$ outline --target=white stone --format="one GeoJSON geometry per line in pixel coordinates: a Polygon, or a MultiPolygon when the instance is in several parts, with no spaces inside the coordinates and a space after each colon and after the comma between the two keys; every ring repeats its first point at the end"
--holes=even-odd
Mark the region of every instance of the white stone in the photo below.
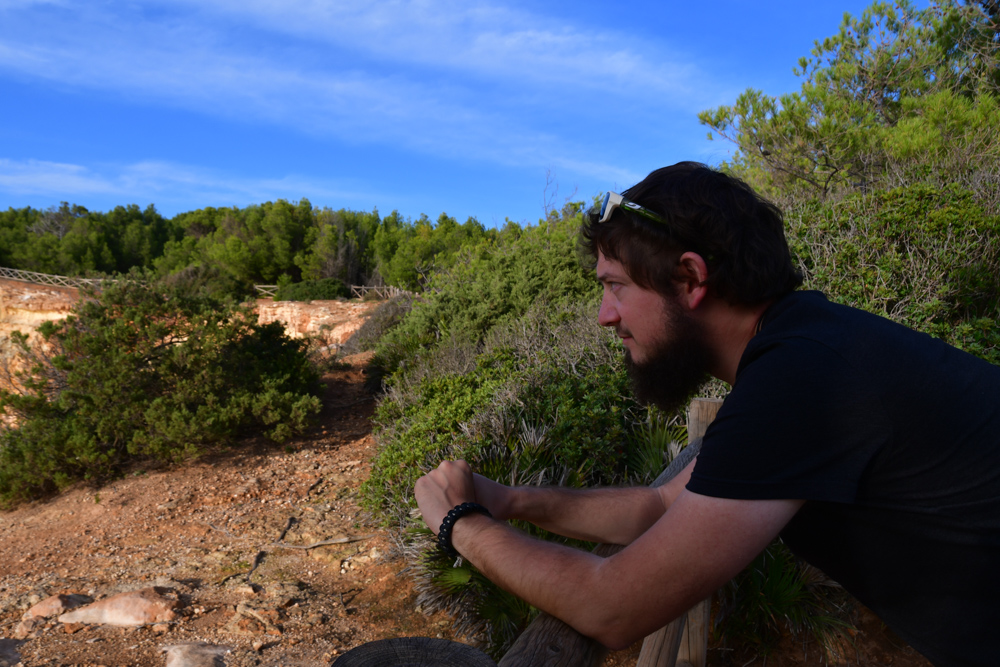
{"type": "Polygon", "coordinates": [[[154,587],[118,594],[60,616],[58,620],[63,623],[81,623],[131,627],[149,624],[173,621],[177,618],[176,608],[179,604],[175,598],[168,597],[169,589],[154,587]]]}
{"type": "Polygon", "coordinates": [[[230,652],[231,648],[202,642],[203,643],[194,643],[180,644],[162,647],[161,652],[166,653],[166,667],[225,667],[225,662],[223,656],[230,652]]]}

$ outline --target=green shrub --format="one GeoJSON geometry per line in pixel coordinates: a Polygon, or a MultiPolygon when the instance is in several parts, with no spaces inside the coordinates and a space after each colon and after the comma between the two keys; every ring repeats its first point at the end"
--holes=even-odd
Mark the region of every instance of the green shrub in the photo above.
{"type": "Polygon", "coordinates": [[[280,324],[259,325],[252,309],[134,279],[111,285],[79,302],[70,318],[40,327],[45,346],[32,346],[23,335],[13,339],[28,368],[15,376],[15,390],[0,391],[0,411],[15,419],[16,426],[0,430],[0,500],[10,503],[54,491],[76,480],[101,480],[118,474],[126,463],[138,459],[173,461],[195,455],[208,444],[228,442],[251,431],[280,442],[304,427],[309,416],[319,410],[317,374],[305,356],[303,343],[287,338],[280,324]]]}
{"type": "Polygon", "coordinates": [[[940,189],[921,184],[884,192],[852,196],[838,202],[810,203],[793,210],[788,216],[790,246],[806,276],[806,287],[824,291],[832,300],[888,317],[919,331],[929,333],[995,364],[1000,363],[1000,217],[986,215],[968,192],[952,186],[940,189]]]}
{"type": "Polygon", "coordinates": [[[849,626],[844,609],[849,606],[849,597],[841,587],[817,569],[797,559],[780,540],[775,540],[742,571],[721,589],[714,635],[723,645],[744,654],[744,658],[766,657],[774,650],[785,632],[797,637],[808,634],[824,649],[826,660],[839,659],[838,640],[843,639],[849,626]]]}
{"type": "Polygon", "coordinates": [[[495,241],[485,241],[477,246],[464,248],[452,268],[432,280],[421,301],[417,302],[402,323],[380,341],[373,363],[392,375],[403,363],[412,365],[414,358],[440,346],[480,342],[493,327],[521,316],[537,301],[544,301],[554,306],[576,302],[596,294],[599,288],[592,271],[581,264],[576,253],[577,233],[581,218],[572,207],[573,215],[524,229],[509,228],[495,241]]]}
{"type": "Polygon", "coordinates": [[[316,280],[309,280],[301,282],[280,284],[274,296],[274,301],[298,301],[331,300],[346,298],[350,297],[350,288],[341,281],[335,278],[324,278],[316,280]]]}

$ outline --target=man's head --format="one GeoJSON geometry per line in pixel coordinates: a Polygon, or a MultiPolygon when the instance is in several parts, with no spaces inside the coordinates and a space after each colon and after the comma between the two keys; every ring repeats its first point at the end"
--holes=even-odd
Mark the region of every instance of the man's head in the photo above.
{"type": "Polygon", "coordinates": [[[614,328],[625,344],[627,365],[637,397],[668,411],[680,406],[707,378],[710,370],[719,365],[702,322],[691,314],[692,290],[710,293],[732,307],[755,308],[797,288],[802,279],[791,263],[780,212],[740,181],[695,163],[682,163],[653,172],[645,180],[623,193],[625,200],[611,196],[603,212],[589,213],[581,233],[583,243],[597,261],[597,276],[606,288],[598,321],[614,328]]]}
{"type": "Polygon", "coordinates": [[[792,291],[801,284],[802,278],[792,264],[784,232],[781,212],[741,181],[694,162],[682,162],[653,172],[642,181],[621,194],[652,213],[663,222],[621,206],[604,222],[599,222],[597,213],[586,215],[581,234],[583,244],[595,261],[600,251],[607,258],[621,262],[636,283],[665,295],[674,294],[679,258],[687,251],[698,253],[706,262],[709,274],[706,283],[714,295],[732,305],[756,306],[792,291]]]}

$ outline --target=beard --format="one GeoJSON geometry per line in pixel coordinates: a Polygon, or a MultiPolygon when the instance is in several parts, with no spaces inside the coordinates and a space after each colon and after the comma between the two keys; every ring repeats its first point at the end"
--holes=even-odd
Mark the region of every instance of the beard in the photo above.
{"type": "Polygon", "coordinates": [[[664,325],[665,339],[651,349],[647,359],[641,362],[634,362],[629,351],[625,351],[625,362],[635,396],[639,402],[654,405],[665,412],[670,413],[686,405],[689,399],[708,378],[713,357],[705,341],[705,336],[700,324],[686,313],[677,304],[667,315],[664,325]]]}

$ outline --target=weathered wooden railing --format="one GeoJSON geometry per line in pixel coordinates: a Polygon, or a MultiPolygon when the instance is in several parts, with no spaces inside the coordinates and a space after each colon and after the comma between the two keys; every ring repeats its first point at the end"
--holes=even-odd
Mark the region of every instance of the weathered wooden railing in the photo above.
{"type": "MultiPolygon", "coordinates": [[[[388,299],[401,294],[405,294],[409,292],[398,287],[392,286],[364,286],[352,285],[350,289],[352,298],[364,298],[367,294],[372,293],[376,294],[380,299],[388,299]]],[[[255,289],[260,297],[274,297],[278,291],[279,285],[254,285],[255,289]]]]}
{"type": "MultiPolygon", "coordinates": [[[[582,635],[558,619],[542,613],[522,634],[500,662],[498,667],[596,667],[602,664],[607,654],[607,649],[596,641],[582,635]]],[[[685,615],[645,638],[636,667],[672,667],[686,663],[692,667],[705,667],[711,599],[698,603],[685,615]]],[[[689,443],[651,485],[658,486],[666,483],[682,471],[697,455],[701,447],[701,441],[708,426],[714,419],[722,403],[721,399],[694,399],[688,411],[688,433],[689,443]]],[[[595,548],[594,553],[607,557],[621,550],[623,546],[602,544],[595,548]]]]}
{"type": "Polygon", "coordinates": [[[0,278],[45,285],[75,288],[85,286],[98,285],[104,281],[115,282],[109,278],[79,278],[48,274],[9,268],[0,267],[0,278]]]}
{"type": "Polygon", "coordinates": [[[274,297],[276,294],[279,287],[278,285],[253,285],[259,297],[274,297]]]}
{"type": "Polygon", "coordinates": [[[392,298],[401,294],[409,293],[407,291],[395,286],[359,286],[351,285],[351,292],[352,298],[363,298],[370,293],[375,293],[379,298],[386,299],[392,298]]]}

